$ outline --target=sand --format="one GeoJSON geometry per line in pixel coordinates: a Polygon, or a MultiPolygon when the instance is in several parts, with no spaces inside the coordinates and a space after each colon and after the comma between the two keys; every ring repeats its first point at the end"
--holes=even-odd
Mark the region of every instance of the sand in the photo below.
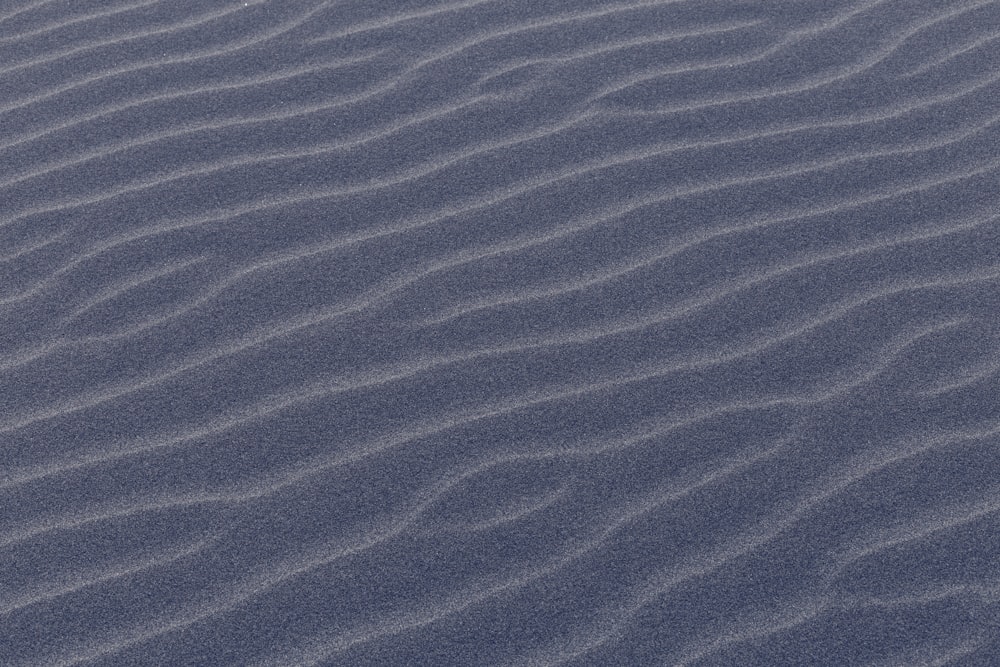
{"type": "Polygon", "coordinates": [[[1000,3],[963,0],[416,0],[14,0],[0,4],[0,666],[693,666],[999,665],[1000,641],[1000,3]]]}

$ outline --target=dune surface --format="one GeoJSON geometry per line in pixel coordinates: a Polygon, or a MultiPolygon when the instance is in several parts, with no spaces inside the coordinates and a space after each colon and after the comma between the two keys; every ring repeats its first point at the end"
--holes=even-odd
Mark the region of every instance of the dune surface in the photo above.
{"type": "Polygon", "coordinates": [[[211,0],[13,0],[0,4],[0,666],[734,666],[997,666],[1000,647],[1000,2],[979,0],[211,0]]]}

